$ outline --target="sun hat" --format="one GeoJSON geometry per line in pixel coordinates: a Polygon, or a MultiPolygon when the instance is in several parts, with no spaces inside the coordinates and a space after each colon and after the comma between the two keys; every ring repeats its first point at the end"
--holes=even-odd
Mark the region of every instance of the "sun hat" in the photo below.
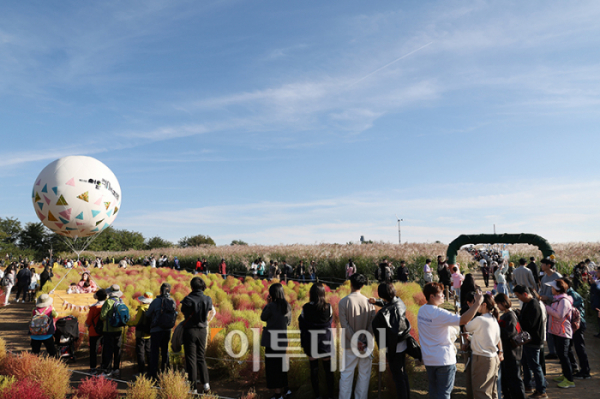
{"type": "Polygon", "coordinates": [[[113,298],[116,297],[121,297],[123,294],[120,289],[120,286],[116,284],[114,284],[110,286],[106,291],[109,297],[113,298]]]}
{"type": "Polygon", "coordinates": [[[42,308],[46,307],[51,306],[53,302],[53,298],[51,297],[47,294],[43,294],[38,297],[38,298],[36,302],[36,307],[38,308],[42,308]]]}
{"type": "Polygon", "coordinates": [[[152,293],[150,292],[145,292],[143,296],[138,297],[138,300],[143,303],[146,304],[150,304],[153,300],[154,298],[152,293]]]}
{"type": "Polygon", "coordinates": [[[546,286],[548,286],[552,287],[558,291],[562,290],[561,289],[556,282],[556,280],[552,281],[548,283],[545,283],[546,286]]]}

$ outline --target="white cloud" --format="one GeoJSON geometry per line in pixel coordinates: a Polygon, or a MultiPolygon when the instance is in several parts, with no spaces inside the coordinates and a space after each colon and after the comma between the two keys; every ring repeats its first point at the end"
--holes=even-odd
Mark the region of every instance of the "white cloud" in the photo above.
{"type": "Polygon", "coordinates": [[[414,242],[450,241],[462,233],[492,233],[494,223],[498,233],[532,233],[541,235],[553,242],[600,240],[596,227],[600,219],[600,181],[552,184],[522,181],[507,185],[494,184],[462,185],[458,187],[418,187],[391,193],[355,193],[344,197],[328,198],[306,202],[263,202],[139,213],[135,216],[125,216],[119,222],[119,228],[141,229],[147,235],[165,235],[176,242],[181,236],[201,233],[210,235],[223,245],[232,239],[242,239],[248,242],[265,244],[331,242],[343,243],[356,240],[362,235],[369,239],[396,243],[397,233],[395,214],[404,219],[402,226],[403,240],[414,242]],[[422,197],[414,193],[426,193],[422,197]],[[479,192],[491,193],[485,196],[479,192]]]}

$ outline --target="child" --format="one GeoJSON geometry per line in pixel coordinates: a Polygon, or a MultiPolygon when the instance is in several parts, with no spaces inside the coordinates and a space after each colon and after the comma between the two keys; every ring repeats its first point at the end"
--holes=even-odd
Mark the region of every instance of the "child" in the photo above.
{"type": "Polygon", "coordinates": [[[107,293],[104,289],[100,289],[94,294],[94,298],[99,301],[91,306],[86,320],[85,325],[89,330],[88,334],[89,338],[90,354],[90,373],[94,375],[98,373],[97,364],[97,355],[103,332],[103,324],[99,323],[101,309],[107,297],[107,293]],[[98,327],[101,331],[97,331],[98,327]]]}
{"type": "Polygon", "coordinates": [[[460,298],[460,292],[462,283],[464,280],[464,276],[461,274],[457,263],[457,265],[453,267],[452,279],[453,283],[452,290],[454,291],[455,295],[456,298],[460,298]]]}
{"type": "Polygon", "coordinates": [[[36,272],[34,268],[31,268],[32,275],[31,280],[26,297],[26,301],[32,302],[34,300],[36,292],[39,287],[40,275],[36,272]]]}
{"type": "Polygon", "coordinates": [[[150,342],[150,321],[145,314],[154,298],[152,292],[146,292],[144,295],[137,298],[141,303],[137,310],[137,315],[128,322],[128,326],[136,326],[135,331],[136,353],[138,368],[138,375],[143,375],[146,371],[147,366],[150,362],[150,353],[151,349],[150,342]]]}
{"type": "Polygon", "coordinates": [[[39,324],[34,318],[30,324],[31,345],[33,354],[39,354],[43,343],[49,356],[56,356],[56,349],[53,336],[56,330],[54,320],[57,316],[57,312],[52,308],[53,298],[46,294],[42,294],[37,300],[36,306],[33,312],[33,317],[40,315],[47,316],[49,319],[49,324],[43,323],[41,318],[39,324]],[[47,331],[43,331],[42,327],[44,324],[48,326],[47,331]]]}

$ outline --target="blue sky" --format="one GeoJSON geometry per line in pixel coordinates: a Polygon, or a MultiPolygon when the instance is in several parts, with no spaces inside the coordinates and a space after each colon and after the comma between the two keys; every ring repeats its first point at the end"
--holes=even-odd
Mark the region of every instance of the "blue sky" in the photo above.
{"type": "Polygon", "coordinates": [[[600,240],[599,124],[600,120],[600,2],[376,1],[147,1],[84,1],[6,2],[0,15],[0,200],[0,216],[18,217],[22,222],[37,221],[29,196],[36,176],[49,162],[66,155],[90,155],[105,163],[119,179],[124,201],[114,226],[176,241],[183,236],[208,233],[220,246],[236,239],[263,244],[357,241],[361,235],[374,240],[398,242],[395,214],[402,218],[403,242],[449,242],[459,234],[501,232],[537,233],[554,242],[600,240]]]}

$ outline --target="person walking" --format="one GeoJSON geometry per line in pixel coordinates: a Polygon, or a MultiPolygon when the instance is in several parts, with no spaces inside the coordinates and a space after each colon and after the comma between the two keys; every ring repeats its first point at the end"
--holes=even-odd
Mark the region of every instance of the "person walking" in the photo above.
{"type": "Polygon", "coordinates": [[[507,294],[500,293],[493,297],[499,309],[503,313],[499,320],[500,330],[500,334],[504,351],[504,358],[500,365],[502,378],[501,383],[502,396],[506,399],[525,399],[525,392],[521,370],[521,363],[523,350],[522,346],[514,346],[513,343],[518,334],[522,331],[517,315],[511,308],[511,302],[507,294]]]}
{"type": "Polygon", "coordinates": [[[571,323],[571,317],[573,305],[573,299],[566,293],[568,286],[561,278],[544,284],[551,287],[554,300],[551,305],[546,305],[546,309],[549,316],[549,331],[552,336],[556,353],[560,361],[563,376],[555,378],[555,382],[559,382],[558,387],[563,388],[575,388],[572,366],[568,355],[570,342],[573,336],[573,331],[571,323]]]}
{"type": "MultiPolygon", "coordinates": [[[[503,359],[503,348],[500,336],[500,328],[498,322],[499,313],[491,294],[485,294],[483,297],[483,303],[478,307],[478,311],[481,315],[475,318],[465,325],[465,331],[471,334],[470,339],[470,344],[472,352],[470,370],[470,380],[467,376],[467,392],[471,391],[474,399],[490,399],[498,397],[497,386],[498,374],[500,363],[503,359]]],[[[475,307],[475,293],[471,292],[467,300],[470,307],[475,307]]]]}
{"type": "Polygon", "coordinates": [[[9,306],[9,298],[13,287],[14,287],[16,280],[16,274],[15,270],[14,265],[10,264],[6,269],[4,273],[3,279],[4,285],[5,283],[4,290],[5,297],[4,300],[4,306],[9,306]]]}
{"type": "Polygon", "coordinates": [[[372,304],[382,307],[373,320],[372,326],[379,348],[386,351],[386,356],[396,388],[397,399],[410,399],[410,387],[405,365],[407,345],[406,339],[408,338],[411,326],[406,317],[406,307],[404,303],[396,294],[395,287],[390,283],[378,285],[378,294],[381,300],[377,301],[373,298],[369,300],[372,304]],[[379,334],[383,329],[385,340],[379,334]]]}
{"type": "Polygon", "coordinates": [[[53,298],[46,294],[41,294],[36,301],[36,306],[33,311],[33,317],[30,326],[31,345],[33,354],[39,354],[43,343],[49,356],[56,356],[57,353],[53,336],[56,330],[55,323],[55,318],[57,317],[57,313],[53,308],[53,298]]]}
{"type": "Polygon", "coordinates": [[[275,283],[270,286],[266,304],[261,313],[261,320],[267,324],[263,329],[261,340],[261,346],[265,347],[265,372],[267,383],[267,388],[273,391],[272,399],[288,399],[292,393],[288,386],[288,365],[285,365],[288,342],[287,327],[291,324],[292,310],[284,295],[283,286],[279,283],[275,283]]]}
{"type": "Polygon", "coordinates": [[[327,399],[334,399],[334,375],[331,369],[331,360],[333,336],[331,328],[333,317],[332,306],[325,301],[325,290],[322,283],[314,283],[311,287],[309,293],[310,302],[303,305],[302,311],[299,317],[299,327],[301,334],[301,345],[305,353],[309,358],[311,381],[313,392],[316,398],[321,398],[319,383],[319,359],[321,359],[325,373],[327,389],[327,399]],[[316,348],[313,344],[313,336],[316,336],[316,348]]]}
{"type": "Polygon", "coordinates": [[[114,284],[106,290],[108,297],[101,309],[100,318],[103,322],[103,330],[102,369],[102,375],[115,378],[120,378],[120,368],[122,345],[123,328],[128,320],[123,320],[124,324],[117,326],[112,326],[116,321],[112,314],[118,313],[116,307],[121,305],[125,306],[121,299],[123,295],[119,285],[114,284]],[[112,368],[110,367],[112,360],[112,368]]]}
{"type": "Polygon", "coordinates": [[[31,281],[32,276],[29,264],[26,263],[22,269],[18,273],[16,279],[17,279],[16,286],[17,284],[16,303],[22,302],[25,302],[27,294],[31,281]],[[20,300],[20,296],[23,298],[20,300]]]}
{"type": "Polygon", "coordinates": [[[162,372],[169,366],[168,345],[170,340],[172,327],[174,327],[177,313],[175,301],[170,296],[170,291],[171,287],[169,283],[163,283],[160,288],[160,295],[153,300],[146,312],[146,316],[151,320],[150,339],[151,352],[149,372],[149,376],[154,379],[158,379],[159,368],[162,372]],[[160,368],[159,365],[159,357],[160,359],[160,368]]]}
{"type": "Polygon", "coordinates": [[[137,309],[136,316],[128,322],[128,326],[132,326],[135,327],[135,348],[138,371],[137,375],[143,376],[148,368],[151,357],[151,333],[150,335],[151,320],[146,316],[146,312],[148,309],[154,298],[153,294],[150,292],[146,292],[137,298],[140,303],[137,309]]]}
{"type": "Polygon", "coordinates": [[[490,266],[489,266],[488,262],[484,259],[482,263],[481,270],[485,286],[487,287],[485,288],[489,287],[489,286],[490,266]]]}
{"type": "Polygon", "coordinates": [[[375,314],[375,309],[368,299],[360,291],[367,282],[366,276],[359,274],[353,274],[350,278],[351,293],[339,301],[339,318],[344,337],[342,341],[343,355],[343,366],[340,374],[339,391],[339,399],[351,399],[354,371],[358,366],[358,377],[354,391],[354,399],[366,399],[368,395],[368,389],[371,372],[372,356],[361,356],[368,350],[372,351],[373,347],[372,338],[372,324],[375,314]],[[354,334],[366,330],[370,335],[362,333],[356,338],[354,334]],[[358,338],[356,347],[351,346],[353,339],[358,338]]]}
{"type": "Polygon", "coordinates": [[[348,261],[348,262],[345,267],[345,270],[346,280],[350,279],[351,276],[357,272],[357,269],[355,264],[354,264],[352,259],[350,258],[348,261]]]}
{"type": "Polygon", "coordinates": [[[91,304],[86,320],[85,325],[88,329],[88,333],[90,352],[90,374],[94,375],[98,373],[97,364],[97,355],[100,345],[103,333],[103,323],[100,323],[100,319],[102,307],[107,299],[107,295],[105,289],[101,289],[94,293],[94,297],[98,302],[92,305],[91,304]]]}
{"type": "Polygon", "coordinates": [[[198,392],[196,384],[201,383],[203,393],[210,392],[209,376],[205,358],[205,354],[206,342],[209,330],[208,325],[216,313],[212,302],[212,298],[204,294],[206,287],[205,281],[198,277],[194,277],[190,284],[192,292],[181,301],[181,312],[185,317],[183,331],[183,342],[187,375],[193,392],[198,392]]]}
{"type": "Polygon", "coordinates": [[[497,283],[497,292],[502,293],[508,295],[508,289],[505,275],[508,270],[508,263],[504,260],[501,265],[498,265],[498,267],[494,273],[494,276],[497,283]]]}
{"type": "Polygon", "coordinates": [[[418,331],[422,354],[428,377],[429,395],[431,399],[450,399],[454,384],[456,369],[456,349],[454,344],[459,333],[459,326],[465,325],[473,319],[483,301],[483,295],[479,292],[475,293],[473,305],[462,315],[455,315],[446,310],[439,307],[444,301],[444,286],[439,283],[427,283],[423,289],[423,293],[426,299],[427,303],[420,308],[418,314],[418,331]]]}

